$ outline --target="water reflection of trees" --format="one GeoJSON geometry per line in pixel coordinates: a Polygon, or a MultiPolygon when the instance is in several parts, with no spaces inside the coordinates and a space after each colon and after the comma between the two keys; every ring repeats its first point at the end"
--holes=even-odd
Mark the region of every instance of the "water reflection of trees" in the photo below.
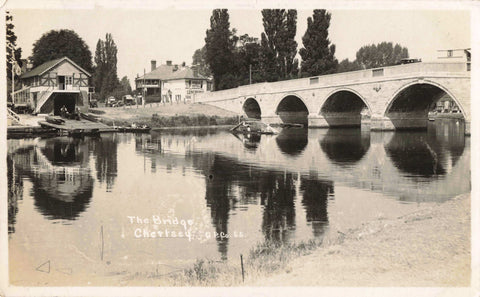
{"type": "Polygon", "coordinates": [[[308,143],[308,129],[304,128],[283,128],[279,134],[276,138],[276,142],[278,147],[279,147],[280,151],[287,155],[296,156],[302,153],[305,149],[308,143]]]}
{"type": "Polygon", "coordinates": [[[8,233],[15,233],[16,214],[18,213],[18,201],[23,199],[23,180],[20,175],[16,172],[13,159],[9,154],[7,157],[7,172],[8,194],[8,233]]]}
{"type": "Polygon", "coordinates": [[[394,133],[393,137],[385,147],[386,152],[392,161],[396,168],[409,175],[424,177],[429,177],[445,175],[450,167],[454,166],[462,154],[465,146],[464,136],[459,136],[448,138],[444,135],[436,133],[421,132],[403,131],[399,131],[394,133]]]}
{"type": "Polygon", "coordinates": [[[95,158],[95,164],[97,179],[100,183],[106,183],[107,191],[110,191],[114,184],[117,173],[117,149],[116,134],[104,134],[99,138],[93,138],[89,140],[89,148],[92,152],[95,158]]]}
{"type": "Polygon", "coordinates": [[[49,219],[75,219],[85,210],[89,203],[92,196],[93,188],[93,183],[88,166],[88,145],[83,140],[68,138],[53,138],[44,141],[40,141],[36,146],[32,146],[17,150],[9,155],[12,162],[12,171],[15,170],[18,177],[27,176],[32,182],[32,192],[36,209],[49,219]]]}
{"type": "Polygon", "coordinates": [[[361,131],[361,129],[329,129],[324,137],[321,139],[320,144],[321,149],[332,162],[339,165],[352,165],[360,161],[370,148],[370,131],[361,131]]]}
{"type": "MultiPolygon", "coordinates": [[[[295,173],[278,171],[265,169],[246,164],[240,163],[229,158],[216,154],[205,153],[192,155],[194,167],[199,168],[206,177],[206,203],[209,208],[213,224],[216,232],[228,233],[228,226],[230,211],[243,205],[260,203],[263,207],[261,228],[266,240],[281,243],[287,242],[295,236],[295,200],[297,196],[303,195],[302,204],[306,211],[307,216],[306,220],[312,227],[314,236],[320,236],[328,223],[327,208],[328,197],[333,191],[333,183],[329,181],[323,181],[313,176],[305,177],[295,173]]],[[[224,259],[227,255],[228,245],[228,239],[217,239],[218,249],[224,259]]]]}
{"type": "Polygon", "coordinates": [[[315,176],[301,176],[301,184],[300,188],[303,193],[302,205],[303,205],[306,212],[306,216],[307,222],[311,223],[313,234],[316,238],[320,236],[325,232],[325,230],[328,225],[328,216],[327,209],[329,197],[333,196],[334,190],[333,182],[320,180],[315,176]]]}

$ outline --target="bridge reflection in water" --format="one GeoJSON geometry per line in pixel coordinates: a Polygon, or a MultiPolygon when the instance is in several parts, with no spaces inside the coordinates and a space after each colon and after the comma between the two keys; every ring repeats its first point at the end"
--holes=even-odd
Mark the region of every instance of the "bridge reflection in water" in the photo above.
{"type": "MultiPolygon", "coordinates": [[[[141,135],[121,134],[78,140],[66,138],[55,138],[44,140],[8,140],[9,228],[10,236],[33,233],[33,229],[25,222],[30,214],[20,216],[22,211],[27,212],[29,203],[47,221],[60,221],[71,226],[82,243],[97,240],[100,221],[112,233],[109,238],[110,254],[116,260],[122,259],[126,253],[138,263],[157,261],[185,261],[206,256],[228,259],[248,250],[259,241],[291,242],[325,236],[333,222],[341,221],[341,204],[347,202],[354,204],[366,193],[382,199],[375,200],[376,207],[388,200],[399,208],[407,202],[431,201],[442,202],[462,193],[470,192],[470,139],[457,131],[464,128],[454,122],[438,122],[422,132],[398,132],[364,133],[359,129],[285,129],[277,136],[244,135],[236,137],[228,132],[214,129],[201,129],[189,131],[164,131],[141,135]],[[126,235],[129,226],[122,223],[128,215],[142,215],[146,217],[173,207],[176,213],[199,221],[203,211],[206,218],[206,227],[218,233],[229,234],[242,230],[246,237],[214,238],[213,245],[193,242],[178,245],[178,241],[141,241],[142,252],[137,252],[139,241],[126,235]],[[88,230],[80,226],[90,226],[88,230]]],[[[48,233],[53,226],[38,221],[38,228],[48,233]]],[[[89,255],[97,253],[86,246],[82,252],[89,255]]]]}

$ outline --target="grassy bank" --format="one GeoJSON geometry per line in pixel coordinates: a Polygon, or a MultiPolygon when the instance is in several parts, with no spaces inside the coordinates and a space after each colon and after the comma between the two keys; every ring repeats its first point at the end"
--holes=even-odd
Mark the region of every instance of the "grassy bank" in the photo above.
{"type": "Polygon", "coordinates": [[[238,123],[238,116],[234,113],[212,106],[201,104],[174,104],[172,105],[152,104],[145,107],[137,106],[110,108],[99,108],[91,109],[90,112],[96,116],[99,120],[108,125],[125,126],[129,126],[134,123],[142,125],[144,124],[153,128],[172,127],[191,127],[206,126],[229,125],[234,125],[238,123]]]}
{"type": "Polygon", "coordinates": [[[322,245],[320,240],[310,240],[306,242],[283,244],[268,242],[259,243],[243,256],[243,266],[245,281],[243,280],[240,254],[238,259],[232,259],[229,261],[222,261],[206,259],[198,259],[190,268],[164,275],[159,275],[154,271],[143,273],[140,277],[137,275],[132,275],[126,278],[126,285],[150,285],[175,286],[239,286],[245,283],[250,283],[261,277],[280,271],[284,271],[292,260],[300,256],[304,256],[309,254],[322,245]]]}

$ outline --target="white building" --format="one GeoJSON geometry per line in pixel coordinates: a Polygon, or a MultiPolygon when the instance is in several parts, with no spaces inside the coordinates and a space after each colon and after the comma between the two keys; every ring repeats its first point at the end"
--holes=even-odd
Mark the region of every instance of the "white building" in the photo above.
{"type": "Polygon", "coordinates": [[[146,102],[163,102],[168,103],[177,102],[195,102],[195,98],[196,94],[210,91],[212,87],[212,80],[199,74],[194,68],[186,66],[173,65],[169,60],[166,64],[156,67],[156,61],[153,60],[151,64],[152,71],[135,79],[137,92],[142,95],[145,91],[146,102]]]}

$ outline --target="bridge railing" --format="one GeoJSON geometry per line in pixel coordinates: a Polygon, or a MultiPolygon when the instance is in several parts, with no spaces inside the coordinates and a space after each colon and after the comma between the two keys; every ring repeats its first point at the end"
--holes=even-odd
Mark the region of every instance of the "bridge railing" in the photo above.
{"type": "Polygon", "coordinates": [[[246,85],[231,89],[226,90],[202,93],[196,99],[197,102],[203,102],[224,100],[237,98],[243,96],[252,96],[258,94],[282,92],[282,91],[291,92],[298,90],[307,89],[313,87],[318,87],[362,81],[375,80],[380,80],[387,77],[390,78],[418,75],[424,76],[429,75],[441,75],[468,74],[466,62],[455,62],[451,63],[439,62],[424,62],[377,68],[319,76],[265,83],[259,83],[250,85],[246,85]]]}

